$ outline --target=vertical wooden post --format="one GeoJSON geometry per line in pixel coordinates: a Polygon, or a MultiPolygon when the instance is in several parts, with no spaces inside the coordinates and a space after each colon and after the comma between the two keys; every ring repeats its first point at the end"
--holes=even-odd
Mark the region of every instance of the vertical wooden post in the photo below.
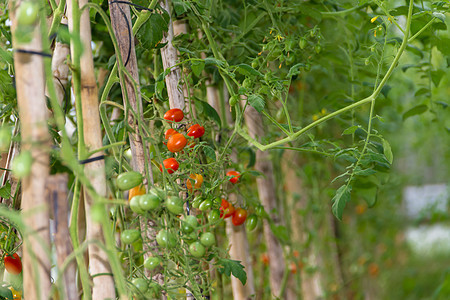
{"type": "Polygon", "coordinates": [[[65,269],[62,268],[68,257],[73,251],[68,225],[69,207],[67,198],[68,194],[67,190],[68,178],[67,174],[58,174],[50,176],[47,186],[46,194],[50,201],[52,207],[55,226],[54,242],[56,251],[58,272],[59,271],[63,273],[57,275],[61,280],[63,287],[59,290],[64,292],[64,294],[59,296],[63,299],[72,300],[79,299],[76,283],[76,263],[72,260],[65,269]]]}
{"type": "MultiPolygon", "coordinates": [[[[80,38],[82,45],[84,51],[80,58],[80,67],[81,89],[81,105],[83,122],[84,140],[87,150],[91,151],[102,147],[102,136],[100,122],[98,92],[94,70],[93,59],[91,48],[91,34],[89,10],[85,9],[81,14],[80,27],[80,38]]],[[[106,253],[93,243],[89,243],[88,249],[89,263],[89,270],[93,278],[92,299],[115,299],[115,289],[113,277],[106,253]]],[[[106,184],[105,165],[104,160],[98,160],[85,165],[85,174],[98,195],[106,197],[106,184]]],[[[85,190],[84,198],[85,200],[86,222],[86,237],[88,241],[104,241],[102,228],[100,223],[95,222],[90,218],[93,199],[85,190]]],[[[69,30],[73,33],[74,22],[73,17],[73,6],[78,4],[80,9],[89,1],[85,0],[76,1],[70,0],[67,2],[68,8],[69,26],[69,30]]],[[[71,43],[71,52],[73,58],[74,56],[74,45],[71,43]]],[[[96,156],[103,154],[97,153],[96,156]]]]}
{"type": "Polygon", "coordinates": [[[14,6],[10,11],[10,18],[12,22],[13,44],[15,49],[14,56],[15,77],[21,130],[22,146],[22,151],[30,151],[33,159],[30,174],[22,180],[22,207],[26,229],[23,242],[23,262],[24,294],[27,299],[45,300],[49,299],[51,286],[50,277],[51,264],[50,259],[49,210],[49,205],[45,195],[45,186],[49,173],[49,161],[50,137],[47,127],[47,110],[44,93],[45,81],[43,59],[41,55],[19,52],[18,49],[42,52],[41,31],[39,22],[33,29],[31,42],[23,43],[18,43],[15,35],[18,25],[15,16],[16,9],[21,5],[21,1],[10,2],[14,6]]]}

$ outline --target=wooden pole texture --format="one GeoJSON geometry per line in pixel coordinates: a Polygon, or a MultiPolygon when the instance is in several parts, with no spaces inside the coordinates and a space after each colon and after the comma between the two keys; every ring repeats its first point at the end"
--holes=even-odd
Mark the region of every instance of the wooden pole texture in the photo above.
{"type": "MultiPolygon", "coordinates": [[[[91,34],[89,10],[85,9],[81,14],[80,27],[80,39],[82,44],[83,50],[80,60],[80,67],[81,89],[81,104],[83,123],[84,137],[84,141],[88,151],[96,150],[102,146],[102,134],[100,124],[100,120],[98,94],[98,90],[94,70],[93,57],[91,49],[91,34]]],[[[90,242],[88,247],[89,269],[93,282],[92,295],[92,299],[115,299],[115,289],[114,282],[107,256],[94,242],[104,242],[101,224],[92,220],[91,215],[91,208],[93,204],[93,199],[84,188],[85,209],[86,213],[86,239],[90,242]]],[[[86,175],[98,195],[105,197],[107,192],[104,160],[98,160],[84,165],[86,175]]],[[[73,33],[73,7],[77,2],[72,0],[68,0],[69,31],[73,33]]],[[[89,1],[81,0],[78,3],[80,9],[89,1]]],[[[71,52],[73,58],[74,56],[74,45],[71,43],[71,52]]],[[[102,152],[94,154],[94,156],[100,156],[102,152]]]]}
{"type": "Polygon", "coordinates": [[[64,294],[60,295],[61,299],[74,300],[79,299],[77,285],[76,286],[77,279],[76,274],[77,270],[75,261],[71,260],[65,267],[66,260],[73,251],[73,248],[70,236],[68,222],[69,211],[68,194],[68,178],[67,174],[58,174],[50,176],[47,186],[46,194],[50,202],[53,209],[53,214],[55,227],[54,242],[56,253],[59,281],[63,284],[58,290],[64,294]]]}
{"type": "MultiPolygon", "coordinates": [[[[280,224],[280,216],[276,214],[271,213],[273,209],[277,208],[277,199],[273,174],[273,167],[269,153],[257,150],[256,157],[255,169],[264,175],[256,178],[259,197],[265,210],[270,216],[275,224],[280,224]]],[[[272,296],[280,297],[286,299],[283,295],[279,295],[282,287],[282,280],[285,270],[285,262],[282,253],[282,247],[280,243],[273,233],[268,222],[265,219],[263,223],[265,242],[266,241],[268,255],[270,259],[269,263],[270,273],[270,284],[272,296]]],[[[252,107],[248,106],[245,111],[245,120],[250,136],[255,139],[265,134],[261,115],[252,107]]]]}
{"type": "Polygon", "coordinates": [[[30,151],[33,159],[30,174],[22,179],[22,211],[26,228],[23,241],[23,272],[24,296],[28,299],[45,300],[49,299],[51,287],[50,274],[51,267],[50,254],[49,211],[49,204],[45,195],[45,187],[49,172],[49,163],[50,137],[47,127],[47,110],[44,92],[45,86],[45,81],[43,59],[41,55],[20,52],[19,50],[42,52],[42,42],[41,31],[39,22],[32,30],[32,37],[30,41],[25,43],[18,43],[16,33],[18,25],[15,15],[17,9],[23,2],[15,1],[10,12],[10,18],[12,22],[13,44],[15,49],[14,58],[15,78],[21,130],[22,145],[21,152],[30,151]]]}

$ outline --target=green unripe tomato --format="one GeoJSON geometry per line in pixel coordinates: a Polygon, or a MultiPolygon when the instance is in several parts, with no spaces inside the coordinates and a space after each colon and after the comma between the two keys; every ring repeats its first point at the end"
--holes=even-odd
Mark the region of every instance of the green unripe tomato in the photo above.
{"type": "Polygon", "coordinates": [[[204,201],[200,204],[199,209],[202,211],[206,211],[212,207],[212,202],[210,200],[206,200],[204,201]]]}
{"type": "Polygon", "coordinates": [[[247,89],[248,89],[252,87],[252,80],[249,78],[245,78],[242,84],[242,86],[247,89]]]}
{"type": "Polygon", "coordinates": [[[237,104],[239,100],[239,96],[237,95],[233,95],[229,100],[230,107],[231,106],[233,106],[237,104]]]}
{"type": "Polygon", "coordinates": [[[303,49],[301,50],[305,49],[308,43],[308,41],[304,38],[302,37],[301,39],[300,37],[299,44],[300,49],[303,49]]]}
{"type": "Polygon", "coordinates": [[[129,202],[130,207],[132,211],[138,214],[143,214],[146,212],[141,208],[140,203],[140,199],[141,195],[137,195],[139,196],[134,196],[129,202]]]}
{"type": "Polygon", "coordinates": [[[121,233],[121,239],[122,243],[128,245],[133,243],[139,239],[140,237],[140,231],[138,230],[132,229],[128,229],[130,230],[126,230],[121,233]]]}
{"type": "Polygon", "coordinates": [[[253,231],[256,227],[258,223],[258,218],[255,214],[251,214],[253,215],[248,216],[246,220],[246,227],[248,231],[253,231]]]}
{"type": "Polygon", "coordinates": [[[317,44],[316,43],[315,48],[316,53],[320,53],[322,50],[322,46],[319,44],[317,44]]]}
{"type": "Polygon", "coordinates": [[[2,126],[0,129],[0,152],[4,152],[8,151],[11,141],[11,131],[9,127],[7,126],[2,126]]]}
{"type": "Polygon", "coordinates": [[[199,242],[197,241],[193,243],[189,246],[189,251],[193,257],[200,258],[204,256],[206,252],[205,247],[199,242]]]}
{"type": "Polygon", "coordinates": [[[133,188],[141,184],[143,180],[143,176],[139,172],[133,171],[129,171],[131,172],[125,172],[120,174],[117,178],[117,187],[121,190],[128,190],[133,188]]]}
{"type": "Polygon", "coordinates": [[[33,161],[32,156],[30,151],[23,151],[15,157],[12,163],[12,172],[16,177],[20,179],[25,177],[29,175],[31,171],[31,166],[33,161]]]}
{"type": "Polygon", "coordinates": [[[186,234],[192,233],[194,231],[194,227],[192,226],[188,223],[184,221],[182,221],[181,224],[181,231],[186,234]]]}
{"type": "Polygon", "coordinates": [[[184,220],[183,222],[185,222],[195,229],[198,225],[198,221],[197,217],[196,217],[192,215],[188,215],[184,220]]]}
{"type": "Polygon", "coordinates": [[[141,209],[145,211],[152,210],[153,210],[159,207],[161,202],[160,198],[156,195],[152,193],[148,193],[150,194],[146,194],[139,196],[139,205],[141,209]]]}
{"type": "Polygon", "coordinates": [[[166,207],[169,211],[170,212],[177,215],[183,213],[184,210],[183,205],[183,200],[176,196],[169,196],[166,202],[166,207]]]}
{"type": "Polygon", "coordinates": [[[262,218],[264,218],[268,217],[268,215],[263,206],[261,205],[260,205],[256,207],[255,210],[256,215],[262,218]]]}
{"type": "Polygon", "coordinates": [[[199,208],[200,204],[204,201],[203,200],[202,196],[199,195],[195,197],[192,201],[192,207],[197,208],[199,208]]]}
{"type": "Polygon", "coordinates": [[[210,223],[215,223],[219,221],[220,219],[221,221],[220,216],[220,210],[218,209],[213,209],[213,211],[212,209],[208,215],[208,219],[210,223]]]}
{"type": "Polygon", "coordinates": [[[166,192],[162,189],[155,186],[153,187],[149,190],[150,195],[151,194],[155,194],[154,195],[158,196],[159,199],[165,199],[166,197],[166,192]]]}
{"type": "Polygon", "coordinates": [[[132,284],[142,293],[145,293],[148,289],[148,283],[146,279],[142,278],[136,278],[132,280],[132,284]]]}
{"type": "Polygon", "coordinates": [[[209,247],[215,244],[216,242],[216,240],[214,234],[210,232],[205,232],[201,234],[200,239],[200,243],[205,246],[208,247],[209,247]]]}
{"type": "Polygon", "coordinates": [[[144,268],[148,269],[149,270],[153,270],[159,266],[160,266],[162,262],[161,258],[160,258],[156,256],[149,256],[144,262],[144,268]]]}
{"type": "Polygon", "coordinates": [[[38,20],[38,14],[39,8],[38,4],[33,1],[25,1],[20,4],[20,5],[16,13],[16,17],[18,24],[18,25],[25,26],[30,26],[35,24],[38,20]]]}
{"type": "Polygon", "coordinates": [[[197,234],[198,233],[194,231],[190,233],[183,236],[183,238],[187,243],[191,243],[197,241],[198,237],[197,234]]]}
{"type": "Polygon", "coordinates": [[[253,61],[251,65],[252,67],[252,68],[256,69],[259,65],[257,61],[255,61],[257,60],[253,61]]]}
{"type": "Polygon", "coordinates": [[[162,247],[172,248],[176,246],[177,241],[175,235],[172,233],[171,233],[164,229],[163,229],[159,231],[156,237],[156,240],[158,244],[162,247]]]}

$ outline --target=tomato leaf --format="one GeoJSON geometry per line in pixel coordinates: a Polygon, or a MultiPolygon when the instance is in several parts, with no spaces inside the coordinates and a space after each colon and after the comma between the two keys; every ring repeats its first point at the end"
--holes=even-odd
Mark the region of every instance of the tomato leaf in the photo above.
{"type": "Polygon", "coordinates": [[[440,82],[442,78],[446,73],[446,72],[440,69],[439,70],[433,71],[431,71],[431,78],[435,86],[438,87],[440,82]]]}
{"type": "Polygon", "coordinates": [[[271,222],[270,227],[274,235],[279,239],[281,243],[285,244],[289,243],[290,237],[286,227],[282,225],[276,225],[272,223],[271,222]]]}
{"type": "Polygon", "coordinates": [[[265,106],[265,101],[260,95],[256,94],[252,94],[248,96],[248,100],[249,104],[253,107],[259,112],[261,113],[265,106]]]}
{"type": "Polygon", "coordinates": [[[243,285],[245,285],[247,280],[247,276],[245,271],[245,267],[242,265],[240,261],[233,260],[229,259],[219,259],[217,263],[220,267],[218,269],[219,273],[224,274],[230,277],[231,274],[235,277],[239,279],[243,285]]]}
{"type": "Polygon", "coordinates": [[[172,0],[172,5],[173,3],[174,10],[177,16],[181,15],[186,12],[190,10],[190,6],[186,3],[189,3],[181,0],[172,0]]]}
{"type": "Polygon", "coordinates": [[[352,187],[351,186],[343,185],[337,190],[335,195],[332,200],[333,204],[332,207],[332,211],[335,216],[340,220],[342,220],[343,211],[345,207],[347,202],[350,200],[351,196],[351,191],[352,187]]]}
{"type": "Polygon", "coordinates": [[[215,109],[210,105],[206,102],[198,99],[195,99],[194,104],[196,109],[199,114],[203,113],[206,116],[211,119],[220,127],[221,127],[222,123],[220,117],[215,109]]]}
{"type": "Polygon", "coordinates": [[[384,155],[389,162],[391,165],[393,161],[393,156],[391,147],[388,141],[384,139],[382,139],[383,147],[383,151],[384,155]]]}
{"type": "Polygon", "coordinates": [[[343,131],[342,135],[347,135],[352,134],[361,126],[355,125],[353,126],[352,126],[348,128],[343,131]]]}
{"type": "Polygon", "coordinates": [[[163,14],[156,13],[152,13],[149,18],[140,29],[137,34],[137,37],[141,43],[144,48],[148,49],[152,49],[156,47],[158,43],[162,40],[164,31],[165,33],[168,29],[168,16],[167,12],[163,9],[163,14]]]}
{"type": "Polygon", "coordinates": [[[226,66],[225,65],[225,62],[211,57],[207,57],[206,59],[205,57],[205,64],[208,65],[212,64],[215,65],[222,67],[226,66]]]}
{"type": "Polygon", "coordinates": [[[216,155],[214,149],[209,146],[203,146],[203,150],[206,156],[213,161],[216,161],[216,155]]]}
{"type": "Polygon", "coordinates": [[[301,67],[305,67],[306,65],[302,63],[298,63],[291,67],[288,73],[287,78],[290,78],[296,75],[300,74],[300,69],[301,67]]]}
{"type": "Polygon", "coordinates": [[[423,95],[428,96],[430,95],[430,90],[427,88],[422,88],[417,91],[416,92],[414,95],[416,97],[423,95]]]}
{"type": "Polygon", "coordinates": [[[428,106],[423,104],[421,105],[419,105],[412,108],[403,114],[403,121],[410,117],[421,114],[427,111],[428,110],[428,106]]]}
{"type": "Polygon", "coordinates": [[[237,65],[237,66],[236,70],[241,74],[248,77],[252,76],[256,76],[263,77],[263,74],[258,71],[250,66],[250,65],[242,63],[242,64],[237,65]]]}
{"type": "Polygon", "coordinates": [[[200,77],[201,73],[203,70],[205,66],[205,62],[203,61],[192,61],[191,66],[191,68],[195,76],[200,77]]]}

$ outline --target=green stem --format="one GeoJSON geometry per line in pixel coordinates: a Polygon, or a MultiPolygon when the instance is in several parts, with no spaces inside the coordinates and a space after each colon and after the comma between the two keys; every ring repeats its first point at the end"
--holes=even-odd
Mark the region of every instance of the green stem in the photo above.
{"type": "MultiPolygon", "coordinates": [[[[60,2],[56,9],[53,10],[53,18],[50,28],[48,34],[49,39],[56,31],[61,22],[61,21],[64,11],[66,3],[66,0],[60,0],[60,2]]],[[[55,1],[53,0],[52,0],[53,2],[55,1]]]]}
{"type": "Polygon", "coordinates": [[[124,141],[120,141],[122,142],[118,142],[106,145],[90,152],[87,155],[87,157],[89,157],[94,154],[100,152],[101,152],[108,149],[119,146],[126,145],[126,142],[124,141]]]}
{"type": "Polygon", "coordinates": [[[430,21],[415,34],[410,38],[408,39],[408,43],[412,42],[415,38],[416,38],[422,33],[430,26],[431,26],[434,21],[436,18],[437,17],[433,17],[430,21]]]}
{"type": "Polygon", "coordinates": [[[347,14],[360,9],[363,8],[369,4],[367,3],[365,4],[353,7],[352,8],[338,11],[325,12],[321,12],[322,16],[326,18],[329,17],[341,16],[342,15],[347,14]]]}
{"type": "Polygon", "coordinates": [[[292,134],[287,130],[269,114],[265,111],[262,111],[263,114],[273,123],[279,128],[289,137],[292,134]]]}

